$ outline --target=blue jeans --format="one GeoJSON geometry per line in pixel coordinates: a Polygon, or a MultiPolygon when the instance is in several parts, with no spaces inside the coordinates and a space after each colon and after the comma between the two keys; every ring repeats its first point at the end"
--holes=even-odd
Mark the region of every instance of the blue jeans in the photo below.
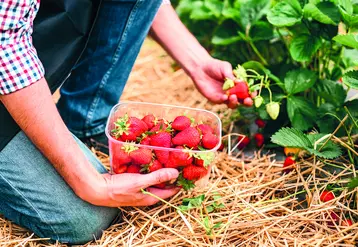
{"type": "Polygon", "coordinates": [[[124,88],[140,49],[162,0],[105,0],[98,18],[97,23],[93,30],[88,46],[80,60],[73,70],[71,75],[64,84],[61,89],[61,97],[57,105],[59,111],[63,119],[70,131],[80,138],[92,136],[98,134],[104,133],[107,118],[112,107],[117,104],[124,88]]]}
{"type": "MultiPolygon", "coordinates": [[[[58,104],[58,108],[69,129],[75,134],[81,137],[87,136],[103,132],[106,119],[112,106],[117,103],[141,46],[153,19],[161,3],[161,0],[105,0],[100,11],[86,50],[70,76],[61,89],[61,98],[58,104]]],[[[120,212],[117,208],[98,207],[81,200],[65,182],[48,161],[21,131],[14,137],[0,153],[0,213],[14,222],[31,230],[38,236],[72,244],[82,244],[100,236],[103,231],[113,222],[120,212]]],[[[83,143],[74,137],[89,160],[99,173],[106,172],[105,168],[83,143]]]]}

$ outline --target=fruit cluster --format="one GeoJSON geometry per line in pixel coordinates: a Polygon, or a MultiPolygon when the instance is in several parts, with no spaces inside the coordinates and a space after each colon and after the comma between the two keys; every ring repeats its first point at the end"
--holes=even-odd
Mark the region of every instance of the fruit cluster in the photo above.
{"type": "MultiPolygon", "coordinates": [[[[131,117],[127,114],[117,119],[114,124],[114,128],[111,131],[111,136],[122,143],[115,143],[111,150],[111,159],[112,171],[117,174],[122,173],[141,173],[143,174],[153,172],[162,168],[175,168],[180,171],[180,175],[178,179],[177,184],[185,189],[189,189],[193,187],[195,182],[208,174],[208,167],[214,158],[214,151],[200,152],[214,149],[218,145],[220,141],[219,137],[215,134],[211,126],[204,124],[196,124],[194,119],[184,116],[177,116],[171,123],[165,119],[159,119],[151,114],[145,116],[141,119],[135,117],[131,117]]],[[[167,184],[161,184],[156,186],[162,188],[167,184]]]]}

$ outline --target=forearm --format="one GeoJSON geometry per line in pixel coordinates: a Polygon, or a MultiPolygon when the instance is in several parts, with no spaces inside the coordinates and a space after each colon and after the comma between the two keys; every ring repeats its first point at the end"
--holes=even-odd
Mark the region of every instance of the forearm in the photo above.
{"type": "Polygon", "coordinates": [[[88,197],[91,193],[96,193],[95,189],[98,188],[96,181],[103,180],[101,175],[90,164],[63,122],[57,110],[46,82],[45,79],[42,79],[34,84],[16,92],[7,95],[1,96],[1,100],[9,112],[17,123],[29,138],[51,163],[57,171],[65,180],[78,196],[87,201],[88,197]]]}
{"type": "Polygon", "coordinates": [[[180,20],[177,15],[175,11],[171,5],[163,5],[159,10],[155,19],[152,25],[151,31],[151,35],[181,66],[190,76],[200,65],[200,63],[206,60],[210,57],[209,53],[203,48],[197,40],[187,29],[180,20]]]}

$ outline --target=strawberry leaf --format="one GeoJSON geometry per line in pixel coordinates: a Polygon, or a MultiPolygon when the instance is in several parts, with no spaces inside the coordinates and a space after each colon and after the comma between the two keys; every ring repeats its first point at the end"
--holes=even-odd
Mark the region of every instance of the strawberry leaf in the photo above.
{"type": "MultiPolygon", "coordinates": [[[[308,148],[307,151],[319,157],[325,158],[328,159],[333,159],[341,155],[343,153],[342,152],[339,146],[331,141],[328,141],[325,145],[326,139],[316,144],[316,149],[312,148],[308,148]],[[322,145],[325,144],[324,146],[322,145]]],[[[308,138],[311,142],[313,147],[315,146],[315,142],[316,142],[326,134],[311,134],[306,136],[308,137],[308,138]]]]}
{"type": "Polygon", "coordinates": [[[358,187],[358,177],[354,178],[351,178],[350,182],[348,184],[348,188],[350,189],[354,189],[358,187]]]}
{"type": "Polygon", "coordinates": [[[282,128],[271,137],[271,141],[274,143],[284,147],[295,147],[305,149],[311,148],[312,146],[311,142],[303,132],[297,129],[291,128],[282,128]]]}
{"type": "Polygon", "coordinates": [[[178,186],[182,186],[182,188],[186,191],[193,189],[195,186],[194,182],[190,180],[185,179],[182,175],[181,173],[178,178],[177,183],[178,186]]]}

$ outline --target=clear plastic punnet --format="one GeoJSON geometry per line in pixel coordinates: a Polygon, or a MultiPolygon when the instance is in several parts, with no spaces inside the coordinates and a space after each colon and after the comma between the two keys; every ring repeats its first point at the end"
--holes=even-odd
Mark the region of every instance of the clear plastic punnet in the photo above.
{"type": "MultiPolygon", "coordinates": [[[[157,162],[161,168],[175,168],[179,170],[181,174],[179,180],[183,178],[185,168],[189,166],[198,170],[203,169],[195,167],[203,167],[207,169],[207,173],[192,181],[196,187],[202,187],[206,185],[210,176],[211,164],[214,160],[216,152],[221,144],[221,119],[214,113],[206,110],[179,106],[160,104],[137,102],[121,102],[113,107],[107,122],[106,132],[109,142],[109,148],[111,172],[114,174],[132,172],[136,170],[143,174],[149,173],[153,165],[153,161],[157,162]],[[150,142],[144,145],[139,143],[140,138],[146,138],[144,137],[155,138],[152,136],[161,131],[168,131],[173,138],[179,131],[168,129],[162,129],[156,132],[151,131],[150,128],[134,141],[124,141],[113,134],[113,130],[117,129],[118,121],[132,117],[139,119],[151,114],[155,116],[156,121],[165,120],[165,127],[170,126],[173,120],[179,116],[185,116],[191,119],[191,127],[199,130],[201,141],[198,147],[188,147],[184,145],[180,149],[172,143],[170,147],[153,146],[150,142]],[[210,149],[202,147],[204,132],[200,131],[198,125],[210,126],[212,133],[217,139],[217,144],[210,149]],[[141,163],[133,163],[134,156],[136,150],[141,150],[147,155],[150,149],[151,161],[141,161],[146,159],[140,159],[141,163]],[[179,165],[173,162],[172,156],[176,157],[184,152],[188,160],[179,165]],[[162,156],[169,158],[164,160],[162,156]]],[[[174,186],[167,184],[158,185],[158,187],[174,186]]],[[[180,185],[180,182],[176,181],[175,184],[180,185]]]]}

